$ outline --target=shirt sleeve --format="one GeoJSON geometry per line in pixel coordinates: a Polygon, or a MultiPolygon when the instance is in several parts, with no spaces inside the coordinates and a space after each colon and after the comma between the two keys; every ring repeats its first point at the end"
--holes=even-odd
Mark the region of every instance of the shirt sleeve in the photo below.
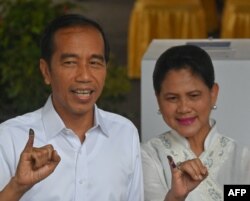
{"type": "Polygon", "coordinates": [[[240,183],[243,183],[250,184],[250,152],[249,148],[245,147],[244,146],[242,153],[241,165],[242,169],[241,168],[242,173],[242,177],[243,177],[245,181],[240,181],[240,183]]]}
{"type": "Polygon", "coordinates": [[[131,180],[129,185],[128,198],[127,200],[130,201],[144,201],[144,196],[143,179],[142,166],[141,159],[140,148],[139,135],[137,131],[135,132],[134,132],[133,147],[133,152],[132,150],[133,157],[132,155],[133,161],[134,166],[133,164],[134,169],[131,180]]]}
{"type": "Polygon", "coordinates": [[[157,156],[156,152],[153,148],[148,145],[142,145],[141,147],[142,163],[143,171],[144,187],[144,191],[145,201],[163,201],[169,189],[167,187],[162,166],[157,156]]]}
{"type": "Polygon", "coordinates": [[[240,184],[242,185],[250,183],[250,152],[248,148],[234,142],[233,146],[231,147],[230,148],[226,154],[227,159],[220,165],[217,178],[216,179],[221,187],[222,187],[226,184],[236,184],[234,185],[240,184]]]}
{"type": "Polygon", "coordinates": [[[0,190],[2,190],[7,184],[15,173],[14,161],[15,159],[13,152],[13,148],[12,150],[13,145],[11,142],[10,138],[2,133],[2,129],[0,129],[0,190]]]}

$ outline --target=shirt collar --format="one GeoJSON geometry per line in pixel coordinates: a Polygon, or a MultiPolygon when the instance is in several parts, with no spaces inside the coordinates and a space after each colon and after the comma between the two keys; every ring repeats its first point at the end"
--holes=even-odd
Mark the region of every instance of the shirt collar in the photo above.
{"type": "Polygon", "coordinates": [[[210,124],[211,128],[210,131],[207,136],[205,140],[204,147],[204,148],[206,151],[217,138],[218,134],[216,125],[216,121],[213,119],[210,120],[210,124]]]}
{"type": "MultiPolygon", "coordinates": [[[[53,138],[54,137],[58,134],[64,129],[66,129],[66,127],[63,121],[59,115],[56,111],[53,105],[52,100],[50,95],[47,101],[42,110],[42,120],[45,131],[46,138],[49,139],[53,138]]],[[[103,111],[101,110],[95,105],[94,108],[94,126],[89,130],[96,129],[100,129],[102,134],[106,135],[107,137],[109,136],[107,127],[104,120],[103,111]]]]}
{"type": "Polygon", "coordinates": [[[65,128],[65,124],[64,123],[58,114],[55,110],[55,109],[52,102],[51,96],[50,95],[46,103],[42,109],[42,120],[45,132],[45,135],[47,139],[50,139],[54,137],[58,134],[65,128]]]}
{"type": "Polygon", "coordinates": [[[104,111],[98,108],[97,105],[95,105],[94,110],[94,127],[92,128],[98,127],[100,128],[102,132],[100,132],[108,137],[109,135],[109,133],[107,127],[105,123],[106,122],[105,120],[104,111]]]}

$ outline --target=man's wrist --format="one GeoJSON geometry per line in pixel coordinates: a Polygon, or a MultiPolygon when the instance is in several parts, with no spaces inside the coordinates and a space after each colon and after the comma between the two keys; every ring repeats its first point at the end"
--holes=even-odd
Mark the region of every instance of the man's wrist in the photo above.
{"type": "Polygon", "coordinates": [[[9,200],[13,201],[17,201],[30,189],[27,186],[23,185],[21,185],[18,181],[16,177],[12,177],[10,181],[6,186],[4,190],[6,194],[7,197],[8,195],[8,198],[12,198],[9,200]]]}

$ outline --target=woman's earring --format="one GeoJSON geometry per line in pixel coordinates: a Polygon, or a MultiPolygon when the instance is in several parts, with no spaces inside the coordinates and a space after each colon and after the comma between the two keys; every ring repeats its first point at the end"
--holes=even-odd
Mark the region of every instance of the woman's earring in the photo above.
{"type": "Polygon", "coordinates": [[[215,105],[211,108],[214,110],[218,109],[217,108],[217,106],[215,105]]]}
{"type": "Polygon", "coordinates": [[[161,113],[160,109],[158,109],[157,114],[160,115],[161,115],[161,113]]]}

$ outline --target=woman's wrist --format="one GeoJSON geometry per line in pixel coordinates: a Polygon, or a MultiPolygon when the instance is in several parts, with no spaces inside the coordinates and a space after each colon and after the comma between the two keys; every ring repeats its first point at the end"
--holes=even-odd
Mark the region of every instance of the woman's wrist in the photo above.
{"type": "Polygon", "coordinates": [[[165,199],[163,200],[166,201],[185,201],[186,197],[186,196],[181,197],[174,195],[174,194],[171,189],[170,189],[166,195],[165,199]]]}

